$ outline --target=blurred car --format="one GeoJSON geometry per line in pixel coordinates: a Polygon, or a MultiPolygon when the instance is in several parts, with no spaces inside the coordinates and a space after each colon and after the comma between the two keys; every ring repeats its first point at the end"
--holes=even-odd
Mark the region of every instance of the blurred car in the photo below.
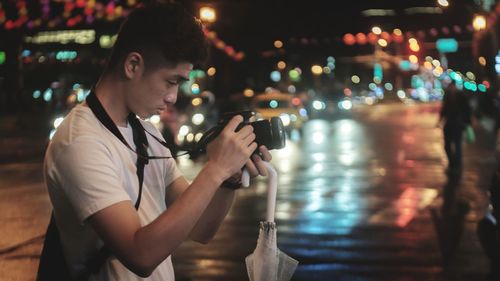
{"type": "Polygon", "coordinates": [[[346,96],[342,93],[327,93],[329,94],[318,95],[313,98],[308,106],[309,106],[310,110],[310,119],[324,119],[329,120],[333,119],[349,117],[351,115],[351,111],[353,107],[353,102],[352,98],[346,96]]]}
{"type": "Polygon", "coordinates": [[[251,105],[253,111],[255,111],[257,119],[271,119],[271,117],[280,117],[288,133],[290,133],[295,129],[300,131],[303,124],[308,119],[307,111],[303,106],[302,101],[297,97],[290,94],[277,91],[270,91],[255,96],[252,100],[251,105]]]}

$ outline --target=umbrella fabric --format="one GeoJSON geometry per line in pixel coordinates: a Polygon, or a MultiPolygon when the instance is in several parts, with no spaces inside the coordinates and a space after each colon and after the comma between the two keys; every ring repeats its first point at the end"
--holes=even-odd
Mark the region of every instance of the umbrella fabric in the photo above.
{"type": "MultiPolygon", "coordinates": [[[[289,281],[296,269],[298,261],[290,257],[278,249],[277,244],[277,231],[274,219],[275,208],[277,189],[277,173],[273,166],[268,162],[264,162],[268,171],[269,176],[266,221],[260,223],[259,238],[258,236],[257,245],[253,253],[246,257],[246,261],[247,271],[250,281],[289,281]]],[[[245,171],[243,180],[244,186],[248,186],[248,178],[245,178],[245,171]]]]}
{"type": "Polygon", "coordinates": [[[258,239],[256,248],[252,254],[246,257],[246,261],[247,271],[250,281],[286,281],[290,280],[299,262],[282,252],[277,247],[276,230],[276,226],[274,222],[260,222],[259,238],[258,239]]]}

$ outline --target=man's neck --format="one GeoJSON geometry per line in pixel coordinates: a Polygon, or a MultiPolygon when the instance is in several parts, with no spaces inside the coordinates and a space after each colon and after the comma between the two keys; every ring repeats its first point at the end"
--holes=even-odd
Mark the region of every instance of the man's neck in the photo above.
{"type": "Polygon", "coordinates": [[[125,100],[123,96],[123,83],[114,79],[107,74],[100,79],[96,85],[95,89],[95,93],[97,97],[107,113],[116,125],[122,127],[127,127],[127,118],[129,111],[126,105],[125,100]]]}

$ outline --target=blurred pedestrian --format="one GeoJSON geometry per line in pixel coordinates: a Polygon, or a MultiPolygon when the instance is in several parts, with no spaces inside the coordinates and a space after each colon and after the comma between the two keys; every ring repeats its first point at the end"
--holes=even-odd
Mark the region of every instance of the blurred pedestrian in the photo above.
{"type": "Polygon", "coordinates": [[[448,160],[448,171],[459,171],[462,167],[462,144],[464,131],[471,123],[471,112],[467,97],[463,92],[457,89],[456,85],[452,82],[445,91],[439,117],[438,126],[443,127],[444,143],[444,147],[448,160]]]}
{"type": "Polygon", "coordinates": [[[260,147],[261,156],[250,157],[257,147],[252,126],[245,126],[236,133],[236,129],[243,120],[242,116],[234,116],[222,131],[207,147],[207,162],[191,184],[182,176],[159,131],[151,124],[137,118],[145,118],[158,113],[175,103],[180,83],[187,80],[194,65],[204,60],[207,53],[207,42],[199,22],[177,4],[159,4],[151,3],[132,11],[122,25],[106,68],[84,104],[76,105],[59,127],[46,152],[44,174],[54,214],[48,229],[57,230],[47,236],[41,258],[38,279],[48,278],[46,264],[52,260],[43,254],[50,251],[47,241],[59,240],[66,265],[52,268],[57,273],[68,269],[70,277],[54,277],[50,280],[154,280],[175,281],[171,253],[187,238],[206,244],[213,237],[229,210],[235,196],[234,190],[240,187],[241,167],[246,166],[252,176],[266,174],[263,161],[270,161],[271,155],[264,145],[260,147]]]}

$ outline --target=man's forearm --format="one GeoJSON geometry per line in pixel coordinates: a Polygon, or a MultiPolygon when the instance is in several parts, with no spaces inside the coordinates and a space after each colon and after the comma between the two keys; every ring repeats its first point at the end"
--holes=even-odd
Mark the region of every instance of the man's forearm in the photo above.
{"type": "Polygon", "coordinates": [[[220,188],[213,197],[210,203],[201,217],[198,221],[190,234],[190,239],[202,243],[206,243],[210,241],[216,233],[220,226],[230,209],[234,200],[235,195],[235,191],[230,189],[224,188],[220,188]]]}

